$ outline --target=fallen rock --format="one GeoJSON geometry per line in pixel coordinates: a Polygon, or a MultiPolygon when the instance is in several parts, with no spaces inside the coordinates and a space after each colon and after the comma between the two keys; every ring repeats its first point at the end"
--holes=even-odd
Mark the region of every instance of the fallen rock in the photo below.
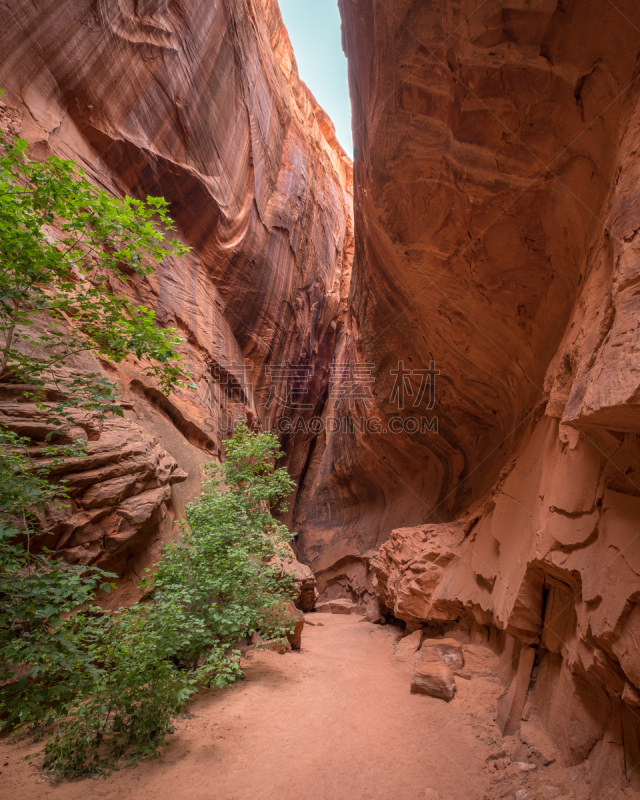
{"type": "Polygon", "coordinates": [[[462,646],[458,641],[449,638],[443,639],[427,639],[422,642],[421,653],[421,660],[425,661],[441,661],[446,665],[454,672],[460,669],[464,666],[464,658],[462,646]]]}
{"type": "Polygon", "coordinates": [[[370,568],[376,578],[376,592],[385,607],[392,610],[394,616],[405,621],[408,626],[420,626],[429,619],[443,619],[456,618],[448,611],[434,608],[432,601],[433,595],[444,575],[446,567],[456,558],[463,533],[460,527],[452,526],[450,530],[441,525],[423,525],[413,528],[401,528],[392,531],[388,540],[370,558],[370,568]],[[406,569],[407,562],[411,562],[411,570],[406,569]]]}
{"type": "Polygon", "coordinates": [[[382,606],[379,597],[375,596],[368,601],[365,607],[365,616],[367,621],[376,624],[386,624],[386,619],[382,612],[382,606]]]}
{"type": "Polygon", "coordinates": [[[272,558],[268,563],[278,569],[281,575],[288,575],[292,576],[298,590],[298,595],[295,601],[297,608],[304,612],[314,611],[318,594],[316,587],[316,578],[310,567],[300,562],[296,559],[292,548],[286,544],[281,546],[280,554],[272,558]]]}
{"type": "Polygon", "coordinates": [[[287,640],[286,646],[281,640],[277,640],[269,642],[268,649],[269,649],[283,656],[285,653],[292,652],[292,648],[291,644],[287,640]]]}
{"type": "Polygon", "coordinates": [[[422,630],[420,629],[401,639],[396,645],[394,649],[394,657],[400,661],[407,662],[415,660],[417,653],[420,648],[420,644],[422,635],[422,630]]]}
{"type": "Polygon", "coordinates": [[[449,701],[455,696],[456,688],[454,675],[450,668],[440,660],[425,660],[421,657],[416,663],[411,683],[411,692],[423,694],[449,701]]]}
{"type": "Polygon", "coordinates": [[[295,627],[292,633],[287,634],[287,638],[293,650],[299,650],[301,647],[302,634],[305,623],[305,618],[303,612],[296,607],[293,601],[289,601],[289,612],[288,616],[295,618],[295,627]]]}
{"type": "Polygon", "coordinates": [[[265,649],[273,651],[283,655],[293,649],[289,640],[285,646],[281,640],[266,640],[256,632],[253,632],[251,639],[252,645],[261,649],[265,649]]]}
{"type": "Polygon", "coordinates": [[[355,604],[351,601],[346,599],[337,599],[322,602],[317,604],[315,609],[317,613],[350,614],[364,615],[365,611],[363,607],[355,604]]]}
{"type": "Polygon", "coordinates": [[[325,601],[316,605],[316,613],[351,614],[351,608],[353,604],[349,601],[345,600],[338,600],[334,601],[325,601]]]}

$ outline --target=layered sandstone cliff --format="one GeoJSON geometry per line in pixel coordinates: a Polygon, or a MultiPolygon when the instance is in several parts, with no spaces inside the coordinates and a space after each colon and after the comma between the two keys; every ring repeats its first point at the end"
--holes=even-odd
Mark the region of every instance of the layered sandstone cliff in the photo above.
{"type": "MultiPolygon", "coordinates": [[[[436,632],[456,631],[499,650],[505,690],[497,716],[505,735],[518,734],[524,718],[549,734],[565,767],[586,763],[591,772],[590,798],[614,796],[626,786],[640,790],[640,446],[638,287],[640,280],[638,175],[640,14],[634,2],[551,0],[433,3],[402,1],[340,0],[354,111],[356,257],[350,300],[363,359],[379,365],[376,412],[389,420],[389,363],[438,364],[438,436],[409,443],[408,437],[355,436],[349,457],[355,465],[349,490],[357,503],[375,497],[374,512],[343,549],[359,552],[374,574],[338,566],[328,568],[326,583],[366,598],[372,594],[396,617],[436,632]],[[366,551],[387,534],[376,523],[392,520],[394,503],[407,518],[375,554],[366,551]]],[[[323,486],[336,497],[336,480],[327,476],[323,486]]]]}
{"type": "MultiPolygon", "coordinates": [[[[224,434],[215,424],[226,415],[278,421],[288,410],[271,403],[270,365],[303,367],[304,426],[281,430],[290,470],[299,485],[289,516],[299,557],[316,571],[324,599],[348,596],[406,624],[487,644],[500,652],[505,694],[497,711],[501,729],[526,744],[533,728],[549,736],[561,764],[591,771],[590,800],[627,785],[639,791],[640,691],[640,430],[636,308],[640,280],[638,176],[640,15],[632,0],[492,0],[425,3],[419,0],[340,0],[354,109],[356,253],[351,217],[351,164],[337,144],[331,123],[301,82],[275,0],[37,0],[0,3],[2,127],[28,139],[37,158],[52,152],[79,161],[96,183],[116,193],[165,195],[191,254],[135,286],[136,295],[185,336],[184,353],[201,390],[164,397],[132,359],[119,368],[87,361],[74,368],[103,370],[122,386],[128,419],[83,427],[91,460],[70,468],[73,507],[53,524],[51,546],[75,561],[113,566],[130,586],[175,530],[175,519],[199,489],[203,462],[219,456],[224,434]],[[336,365],[361,365],[346,395],[336,391],[336,365]],[[438,429],[395,432],[397,422],[436,416],[438,429]],[[420,384],[431,363],[438,373],[435,409],[420,384]],[[399,372],[408,398],[401,409],[395,391],[399,372]]],[[[8,391],[0,403],[0,419],[37,440],[44,433],[36,410],[8,391]]]]}
{"type": "MultiPolygon", "coordinates": [[[[337,142],[330,122],[300,79],[277,4],[271,0],[115,0],[39,0],[0,4],[0,84],[5,90],[2,109],[3,129],[27,139],[36,158],[52,153],[76,160],[95,183],[118,194],[161,195],[168,199],[180,238],[193,249],[185,259],[167,262],[134,288],[137,299],[154,308],[161,324],[176,327],[185,339],[183,353],[200,391],[180,390],[165,398],[132,357],[121,366],[89,364],[77,368],[102,369],[123,388],[129,427],[127,435],[96,432],[91,447],[112,452],[95,474],[75,479],[70,520],[52,546],[77,562],[102,564],[129,574],[134,585],[143,565],[153,562],[161,540],[172,535],[172,520],[199,490],[204,462],[220,456],[226,417],[261,417],[272,385],[264,365],[302,364],[311,377],[308,395],[315,408],[322,404],[321,385],[345,310],[352,259],[351,164],[337,142]],[[113,467],[128,460],[137,439],[159,449],[185,473],[172,489],[146,463],[143,480],[133,480],[134,470],[113,467]],[[159,491],[157,507],[136,531],[129,531],[125,508],[150,490],[159,491]]],[[[302,438],[288,445],[291,473],[298,476],[310,445],[302,438]]],[[[9,395],[4,417],[29,417],[29,408],[9,395]]]]}

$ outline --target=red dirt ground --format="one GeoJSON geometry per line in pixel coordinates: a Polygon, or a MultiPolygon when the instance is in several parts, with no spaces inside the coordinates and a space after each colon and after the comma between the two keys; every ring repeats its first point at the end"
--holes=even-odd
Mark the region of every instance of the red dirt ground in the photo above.
{"type": "Polygon", "coordinates": [[[476,800],[488,784],[485,760],[500,738],[493,721],[496,698],[502,687],[494,680],[458,680],[458,694],[451,703],[410,693],[411,664],[398,661],[392,653],[399,634],[395,628],[374,626],[355,616],[312,614],[307,618],[323,625],[305,625],[302,650],[282,656],[272,652],[252,653],[244,680],[232,690],[204,692],[190,707],[191,718],[181,719],[160,760],[148,760],[131,769],[125,767],[102,778],[52,784],[39,770],[42,746],[26,742],[0,744],[0,797],[4,800],[262,800],[410,800],[476,800]]]}

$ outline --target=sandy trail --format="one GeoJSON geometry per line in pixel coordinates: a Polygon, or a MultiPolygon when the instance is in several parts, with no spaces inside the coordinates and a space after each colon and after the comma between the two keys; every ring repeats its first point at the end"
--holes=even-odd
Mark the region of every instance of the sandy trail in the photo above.
{"type": "Polygon", "coordinates": [[[396,629],[371,625],[359,617],[312,614],[308,618],[323,625],[305,626],[302,651],[281,656],[268,651],[252,655],[245,679],[234,690],[205,692],[190,706],[190,719],[181,719],[160,760],[149,760],[111,773],[106,779],[89,779],[52,785],[39,770],[41,747],[27,742],[0,745],[0,797],[4,800],[212,800],[352,800],[359,797],[369,800],[432,800],[434,789],[442,800],[476,800],[488,783],[485,760],[499,736],[491,718],[500,687],[495,680],[458,680],[458,694],[451,703],[409,693],[411,665],[394,659],[393,651],[398,635],[396,629]]]}

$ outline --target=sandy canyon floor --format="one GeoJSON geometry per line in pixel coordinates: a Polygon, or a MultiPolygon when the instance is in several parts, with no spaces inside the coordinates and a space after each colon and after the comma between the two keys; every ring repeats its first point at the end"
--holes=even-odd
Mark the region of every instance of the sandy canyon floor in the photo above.
{"type": "MultiPolygon", "coordinates": [[[[485,797],[538,797],[537,791],[511,789],[503,795],[506,775],[490,770],[487,759],[504,745],[493,721],[496,699],[503,688],[496,676],[485,671],[468,680],[457,678],[458,693],[450,703],[409,692],[412,663],[393,654],[400,634],[396,628],[371,625],[358,616],[311,614],[303,634],[303,650],[285,655],[262,651],[250,654],[245,679],[232,690],[206,692],[189,707],[189,717],[180,719],[161,760],[149,760],[98,779],[54,783],[40,772],[41,746],[28,741],[0,744],[0,797],[4,800],[228,800],[344,800],[358,798],[389,800],[473,800],[485,797]]],[[[578,796],[559,789],[539,796],[571,798],[578,796]]]]}

